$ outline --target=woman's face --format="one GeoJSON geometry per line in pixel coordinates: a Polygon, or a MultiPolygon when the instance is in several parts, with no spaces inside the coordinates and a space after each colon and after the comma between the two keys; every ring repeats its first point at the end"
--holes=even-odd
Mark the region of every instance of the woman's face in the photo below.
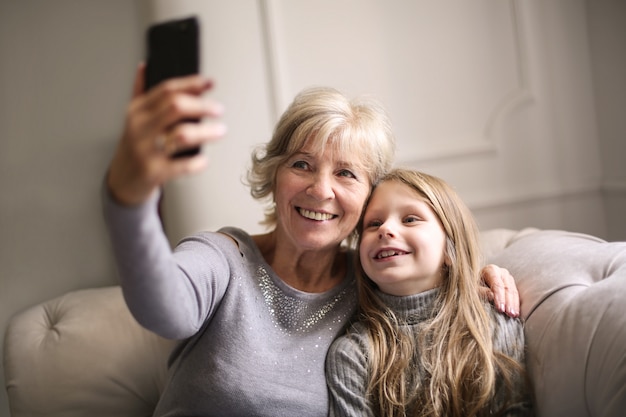
{"type": "Polygon", "coordinates": [[[445,255],[446,235],[438,217],[420,195],[406,184],[396,181],[387,181],[378,185],[374,191],[364,215],[360,249],[360,258],[363,269],[369,278],[376,283],[383,292],[398,296],[415,294],[441,285],[441,272],[445,255]]]}
{"type": "Polygon", "coordinates": [[[277,215],[277,232],[281,242],[293,245],[296,251],[335,249],[356,227],[371,186],[367,172],[357,168],[358,164],[354,163],[356,155],[343,155],[332,146],[328,146],[323,153],[312,152],[306,144],[301,151],[293,155],[278,168],[274,195],[277,215]]]}

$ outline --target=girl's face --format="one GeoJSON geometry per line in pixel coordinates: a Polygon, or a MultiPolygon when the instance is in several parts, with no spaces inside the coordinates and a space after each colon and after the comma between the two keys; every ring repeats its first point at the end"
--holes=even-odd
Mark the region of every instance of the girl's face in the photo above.
{"type": "Polygon", "coordinates": [[[377,186],[365,211],[360,248],[360,261],[367,276],[378,285],[381,291],[392,295],[401,296],[415,294],[441,285],[441,272],[444,261],[444,253],[446,242],[446,235],[438,218],[430,207],[418,193],[407,185],[396,181],[386,181],[377,186]]]}
{"type": "Polygon", "coordinates": [[[367,173],[350,162],[359,157],[355,155],[342,155],[330,146],[322,153],[313,153],[305,146],[302,150],[291,157],[277,170],[275,193],[277,220],[276,232],[282,243],[291,244],[296,251],[319,250],[330,249],[334,250],[353,231],[357,224],[370,189],[370,182],[367,173]]]}

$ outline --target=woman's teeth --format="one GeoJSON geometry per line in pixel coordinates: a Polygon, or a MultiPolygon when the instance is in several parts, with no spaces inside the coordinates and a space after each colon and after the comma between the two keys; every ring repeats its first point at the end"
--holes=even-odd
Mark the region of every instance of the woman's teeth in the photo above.
{"type": "Polygon", "coordinates": [[[299,211],[302,216],[307,218],[310,219],[319,221],[328,220],[332,219],[334,217],[332,214],[316,212],[300,208],[299,211]]]}

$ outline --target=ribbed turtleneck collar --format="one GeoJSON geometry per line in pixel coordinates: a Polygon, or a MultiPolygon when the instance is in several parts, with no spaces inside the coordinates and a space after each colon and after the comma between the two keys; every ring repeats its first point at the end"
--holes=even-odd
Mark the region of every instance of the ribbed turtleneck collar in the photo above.
{"type": "Polygon", "coordinates": [[[398,319],[406,321],[409,324],[416,324],[434,316],[434,311],[437,307],[437,299],[440,292],[440,288],[435,288],[417,294],[406,296],[395,296],[377,291],[377,294],[384,303],[394,312],[398,319]]]}

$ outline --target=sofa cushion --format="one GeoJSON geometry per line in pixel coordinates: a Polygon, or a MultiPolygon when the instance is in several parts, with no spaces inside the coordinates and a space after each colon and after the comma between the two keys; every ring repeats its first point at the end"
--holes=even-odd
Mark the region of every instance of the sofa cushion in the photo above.
{"type": "Polygon", "coordinates": [[[173,346],[173,342],[162,339],[140,327],[135,321],[126,307],[119,286],[75,291],[33,307],[16,315],[11,321],[5,333],[5,372],[12,417],[27,416],[103,416],[130,417],[151,416],[165,380],[167,358],[173,346]]]}
{"type": "Polygon", "coordinates": [[[623,417],[626,409],[626,242],[607,242],[591,236],[569,232],[544,230],[518,237],[503,251],[488,260],[507,269],[514,275],[520,292],[528,349],[527,362],[534,389],[539,416],[553,417],[566,416],[623,417]]]}

